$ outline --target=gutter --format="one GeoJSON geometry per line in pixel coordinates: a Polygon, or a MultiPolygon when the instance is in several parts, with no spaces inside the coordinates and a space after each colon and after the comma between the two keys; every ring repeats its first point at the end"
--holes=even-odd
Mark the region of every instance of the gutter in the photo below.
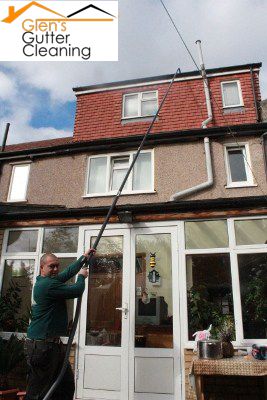
{"type": "MultiPolygon", "coordinates": [[[[255,207],[259,208],[266,209],[266,196],[252,196],[250,197],[222,198],[209,200],[200,200],[188,201],[170,202],[135,204],[129,204],[116,206],[115,216],[118,211],[132,211],[134,215],[155,213],[160,214],[166,214],[175,212],[180,213],[188,211],[195,212],[216,210],[247,209],[255,209],[255,207]]],[[[99,206],[97,207],[90,207],[63,209],[63,208],[36,211],[36,209],[32,210],[22,211],[15,210],[12,212],[5,211],[3,206],[0,215],[0,221],[17,220],[25,220],[32,219],[37,220],[47,218],[81,218],[89,216],[105,216],[109,206],[99,206]]],[[[262,215],[266,215],[264,212],[262,215]]]]}
{"type": "MultiPolygon", "coordinates": [[[[12,160],[33,159],[36,157],[64,156],[86,152],[104,152],[106,153],[113,150],[135,148],[140,142],[141,135],[134,135],[129,137],[122,137],[106,140],[108,139],[101,139],[88,142],[77,142],[51,147],[43,147],[32,149],[0,152],[0,162],[4,161],[8,162],[12,160]]],[[[207,135],[207,132],[202,129],[190,129],[190,130],[163,132],[151,134],[148,138],[147,142],[147,146],[151,146],[196,141],[203,138],[207,135]]],[[[254,136],[261,136],[267,129],[267,123],[256,123],[254,124],[231,125],[230,127],[234,132],[236,136],[245,136],[249,135],[254,136]]],[[[222,138],[227,136],[226,129],[225,127],[213,127],[208,129],[208,134],[210,138],[222,138]]]]}

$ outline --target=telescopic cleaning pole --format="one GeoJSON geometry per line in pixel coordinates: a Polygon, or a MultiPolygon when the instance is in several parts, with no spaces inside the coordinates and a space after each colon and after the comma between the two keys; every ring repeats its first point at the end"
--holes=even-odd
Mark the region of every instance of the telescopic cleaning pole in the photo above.
{"type": "MultiPolygon", "coordinates": [[[[131,172],[149,134],[150,133],[169,92],[176,76],[180,72],[180,68],[178,68],[175,73],[161,102],[156,113],[153,118],[149,127],[140,144],[138,149],[126,174],[110,207],[107,215],[103,223],[96,239],[92,247],[92,249],[96,250],[103,233],[108,223],[109,219],[113,212],[128,178],[131,172]]],[[[80,314],[82,296],[78,298],[76,308],[75,315],[72,327],[68,341],[64,360],[62,368],[56,380],[51,387],[43,399],[44,400],[49,400],[64,376],[68,363],[71,347],[76,330],[80,314]]],[[[81,261],[82,265],[86,266],[90,264],[92,253],[90,253],[88,258],[84,257],[81,261]]]]}

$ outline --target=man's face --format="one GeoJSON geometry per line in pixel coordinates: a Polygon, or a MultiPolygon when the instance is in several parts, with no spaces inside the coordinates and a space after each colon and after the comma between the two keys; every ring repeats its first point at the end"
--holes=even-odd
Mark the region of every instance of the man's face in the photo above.
{"type": "Polygon", "coordinates": [[[59,261],[57,257],[56,256],[52,257],[53,256],[49,256],[45,259],[47,260],[40,266],[41,274],[41,276],[46,277],[54,277],[58,275],[59,269],[59,261]]]}

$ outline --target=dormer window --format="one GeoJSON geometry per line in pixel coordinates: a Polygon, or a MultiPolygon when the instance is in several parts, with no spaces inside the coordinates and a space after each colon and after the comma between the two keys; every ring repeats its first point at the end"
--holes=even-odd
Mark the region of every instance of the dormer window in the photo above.
{"type": "Polygon", "coordinates": [[[239,79],[235,81],[231,81],[221,82],[222,97],[223,103],[223,108],[239,107],[243,107],[244,106],[243,101],[240,83],[239,79]]]}
{"type": "Polygon", "coordinates": [[[148,92],[143,92],[127,94],[123,95],[123,119],[138,118],[143,117],[147,117],[155,115],[158,107],[158,91],[146,91],[148,92]]]}

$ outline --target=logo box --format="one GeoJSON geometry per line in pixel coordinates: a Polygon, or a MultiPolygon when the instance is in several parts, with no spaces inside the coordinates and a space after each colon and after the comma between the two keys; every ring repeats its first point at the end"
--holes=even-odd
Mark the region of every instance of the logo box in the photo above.
{"type": "Polygon", "coordinates": [[[118,1],[112,1],[8,1],[2,0],[0,4],[0,61],[118,61],[118,1]]]}

